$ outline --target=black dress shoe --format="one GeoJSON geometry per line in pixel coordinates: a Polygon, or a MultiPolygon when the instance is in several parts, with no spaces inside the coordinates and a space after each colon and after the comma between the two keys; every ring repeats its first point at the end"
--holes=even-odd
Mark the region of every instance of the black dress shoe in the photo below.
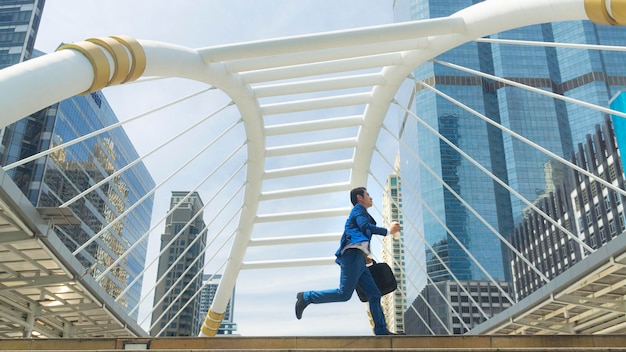
{"type": "Polygon", "coordinates": [[[309,304],[310,303],[305,301],[303,296],[303,292],[299,292],[298,294],[297,292],[297,300],[295,306],[295,311],[296,317],[299,321],[301,319],[303,311],[309,304]]]}

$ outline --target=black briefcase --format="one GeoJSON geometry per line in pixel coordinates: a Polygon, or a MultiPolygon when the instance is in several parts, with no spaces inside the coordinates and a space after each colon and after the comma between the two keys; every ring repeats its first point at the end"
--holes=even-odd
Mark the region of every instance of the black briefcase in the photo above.
{"type": "MultiPolygon", "coordinates": [[[[374,263],[368,267],[378,288],[383,296],[392,292],[397,289],[397,283],[395,277],[391,268],[387,263],[383,262],[379,263],[374,260],[374,263]]],[[[357,285],[356,290],[357,294],[359,298],[362,302],[367,302],[367,298],[364,292],[357,285]]]]}

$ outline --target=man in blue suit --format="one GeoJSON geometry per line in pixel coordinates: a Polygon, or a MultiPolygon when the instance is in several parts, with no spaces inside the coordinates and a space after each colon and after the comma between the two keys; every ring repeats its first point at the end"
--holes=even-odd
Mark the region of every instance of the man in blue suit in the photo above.
{"type": "Polygon", "coordinates": [[[354,206],[346,222],[344,232],[341,238],[340,246],[336,253],[336,262],[340,265],[341,271],[339,288],[319,291],[307,291],[298,293],[295,311],[297,319],[301,319],[303,311],[309,304],[313,304],[349,301],[357,285],[367,296],[370,311],[374,325],[374,335],[395,335],[388,330],[384,314],[381,305],[381,294],[367,266],[372,260],[370,256],[370,242],[373,234],[384,235],[401,231],[400,223],[393,222],[388,229],[376,226],[376,222],[366,210],[372,206],[372,198],[364,187],[359,187],[351,190],[350,195],[351,202],[354,206]]]}

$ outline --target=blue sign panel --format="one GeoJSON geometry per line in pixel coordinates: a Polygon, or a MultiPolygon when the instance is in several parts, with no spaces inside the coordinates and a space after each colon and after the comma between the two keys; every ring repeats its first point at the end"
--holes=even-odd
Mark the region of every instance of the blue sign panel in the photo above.
{"type": "MultiPolygon", "coordinates": [[[[621,157],[622,165],[626,166],[626,122],[626,118],[619,116],[615,115],[611,115],[611,117],[621,157]]],[[[611,109],[626,113],[626,91],[621,91],[612,98],[610,102],[610,107],[611,109]]]]}

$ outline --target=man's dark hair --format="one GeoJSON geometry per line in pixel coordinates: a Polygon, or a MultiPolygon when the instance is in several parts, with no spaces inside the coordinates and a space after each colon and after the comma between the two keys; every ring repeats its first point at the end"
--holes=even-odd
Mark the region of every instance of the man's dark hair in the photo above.
{"type": "Polygon", "coordinates": [[[358,187],[353,189],[352,189],[350,193],[350,199],[353,206],[357,204],[358,202],[357,196],[359,195],[363,197],[366,190],[366,188],[364,187],[358,187]]]}

